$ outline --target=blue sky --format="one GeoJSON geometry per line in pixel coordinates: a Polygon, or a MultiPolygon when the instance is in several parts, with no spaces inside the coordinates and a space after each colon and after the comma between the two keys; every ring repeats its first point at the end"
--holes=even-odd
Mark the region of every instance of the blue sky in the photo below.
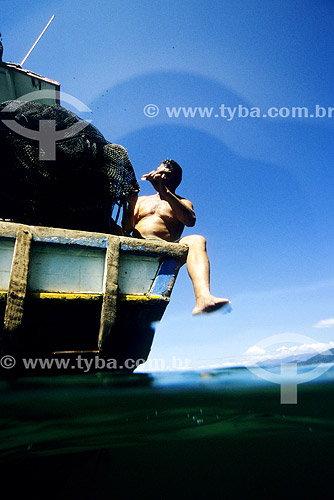
{"type": "MultiPolygon", "coordinates": [[[[151,356],[170,364],[174,356],[195,368],[239,362],[252,346],[269,336],[288,333],[309,336],[316,343],[329,344],[334,338],[334,319],[333,192],[334,178],[333,157],[334,118],[253,117],[236,116],[230,120],[219,115],[219,106],[241,109],[257,108],[264,115],[271,108],[306,107],[313,115],[317,105],[325,108],[334,107],[333,79],[334,5],[330,0],[308,1],[241,0],[231,1],[108,1],[104,0],[36,1],[0,0],[0,30],[3,34],[4,60],[19,64],[53,13],[55,18],[46,33],[27,60],[24,67],[60,82],[62,91],[78,98],[92,110],[90,118],[109,141],[121,144],[127,149],[138,179],[166,158],[174,158],[183,168],[185,177],[178,193],[192,200],[198,217],[195,228],[186,229],[184,234],[199,233],[206,237],[211,265],[212,293],[230,298],[233,305],[232,314],[191,317],[194,299],[192,287],[185,268],[181,271],[164,318],[157,328],[151,356]],[[214,109],[211,117],[169,117],[165,107],[205,107],[214,109]],[[156,117],[146,117],[143,110],[147,104],[155,104],[161,110],[156,117]]],[[[141,182],[141,194],[154,194],[150,186],[141,182]]]]}

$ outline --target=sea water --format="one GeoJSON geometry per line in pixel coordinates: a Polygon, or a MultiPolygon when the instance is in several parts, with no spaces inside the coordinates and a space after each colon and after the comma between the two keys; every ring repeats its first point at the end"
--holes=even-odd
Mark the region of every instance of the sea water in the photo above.
{"type": "Polygon", "coordinates": [[[0,405],[1,412],[0,469],[3,483],[9,484],[13,497],[17,492],[33,498],[90,498],[95,499],[160,498],[247,498],[252,494],[267,498],[297,498],[303,492],[306,499],[329,494],[332,499],[334,416],[333,368],[328,369],[315,380],[297,385],[297,401],[292,404],[281,404],[280,385],[265,380],[246,368],[236,368],[211,371],[146,373],[121,375],[104,372],[46,377],[2,378],[0,405]]]}

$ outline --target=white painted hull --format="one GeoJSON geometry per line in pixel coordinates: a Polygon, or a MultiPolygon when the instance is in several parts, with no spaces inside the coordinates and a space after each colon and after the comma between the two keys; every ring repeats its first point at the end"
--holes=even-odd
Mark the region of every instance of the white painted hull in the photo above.
{"type": "MultiPolygon", "coordinates": [[[[82,247],[74,244],[70,246],[41,243],[32,248],[30,260],[28,280],[28,292],[80,294],[103,294],[105,259],[106,252],[104,248],[88,247],[82,247]]],[[[119,294],[148,295],[151,289],[161,263],[160,259],[147,255],[131,255],[125,253],[120,256],[118,282],[119,294]]],[[[0,291],[8,291],[11,267],[14,250],[14,240],[0,239],[0,291]]]]}
{"type": "Polygon", "coordinates": [[[101,355],[123,360],[129,357],[147,359],[154,334],[153,323],[160,321],[168,304],[178,271],[185,260],[187,249],[178,244],[168,243],[158,240],[141,240],[98,233],[26,226],[20,224],[1,222],[0,230],[0,302],[4,323],[2,338],[2,351],[33,352],[46,355],[57,353],[90,351],[101,355]],[[19,234],[30,238],[29,251],[26,257],[26,276],[20,284],[20,261],[19,234]]]}

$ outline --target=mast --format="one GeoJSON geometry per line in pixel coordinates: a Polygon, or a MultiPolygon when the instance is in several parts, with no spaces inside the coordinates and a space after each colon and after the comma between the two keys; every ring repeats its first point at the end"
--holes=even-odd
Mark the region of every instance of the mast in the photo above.
{"type": "Polygon", "coordinates": [[[43,30],[35,42],[26,55],[21,62],[20,65],[22,67],[28,57],[39,41],[51,23],[55,16],[54,13],[43,30]]]}

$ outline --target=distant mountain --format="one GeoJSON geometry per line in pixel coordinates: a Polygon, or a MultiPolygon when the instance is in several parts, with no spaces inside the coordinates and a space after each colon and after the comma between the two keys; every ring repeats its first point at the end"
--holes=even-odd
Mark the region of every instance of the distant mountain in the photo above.
{"type": "Polygon", "coordinates": [[[283,363],[294,363],[303,364],[308,362],[309,358],[314,357],[312,353],[304,353],[306,354],[292,355],[282,358],[277,359],[279,358],[265,360],[260,363],[256,364],[259,366],[264,367],[273,367],[281,365],[283,363]]]}
{"type": "Polygon", "coordinates": [[[324,363],[334,363],[334,348],[332,348],[323,353],[320,353],[308,359],[301,363],[303,365],[317,364],[324,363]],[[328,353],[330,352],[331,354],[328,353]]]}
{"type": "Polygon", "coordinates": [[[263,367],[261,368],[279,366],[283,363],[298,363],[298,365],[308,365],[324,363],[334,363],[334,347],[324,352],[315,355],[311,353],[300,354],[293,356],[288,356],[284,358],[277,359],[268,359],[256,364],[258,366],[263,367]]]}

